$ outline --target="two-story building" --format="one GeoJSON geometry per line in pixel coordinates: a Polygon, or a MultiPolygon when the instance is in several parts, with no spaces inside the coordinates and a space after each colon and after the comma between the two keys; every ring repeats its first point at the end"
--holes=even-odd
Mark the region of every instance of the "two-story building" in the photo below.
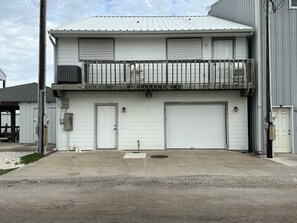
{"type": "Polygon", "coordinates": [[[257,87],[254,96],[251,97],[249,103],[250,118],[253,131],[250,133],[250,145],[255,152],[266,154],[266,112],[266,88],[267,84],[271,85],[273,117],[273,121],[276,126],[276,140],[273,141],[273,153],[296,153],[297,149],[297,112],[297,62],[297,0],[270,1],[270,35],[271,63],[271,83],[266,82],[266,59],[265,54],[266,40],[266,17],[265,0],[219,0],[212,5],[209,12],[209,15],[255,27],[255,33],[251,39],[251,56],[255,59],[256,82],[257,87]]]}
{"type": "Polygon", "coordinates": [[[57,149],[64,150],[75,147],[84,150],[109,149],[127,150],[206,149],[248,150],[248,98],[253,94],[255,87],[254,61],[249,58],[249,41],[254,31],[252,27],[209,16],[200,17],[192,16],[97,16],[50,30],[49,35],[54,46],[55,62],[55,82],[52,86],[57,96],[57,121],[57,149]]]}

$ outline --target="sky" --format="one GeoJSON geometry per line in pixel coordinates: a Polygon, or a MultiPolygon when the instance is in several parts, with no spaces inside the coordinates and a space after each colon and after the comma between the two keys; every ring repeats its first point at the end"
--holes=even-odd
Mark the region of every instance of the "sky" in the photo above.
{"type": "MultiPolygon", "coordinates": [[[[38,82],[39,40],[39,0],[0,0],[0,67],[7,76],[6,83],[6,87],[34,82],[38,82]]],[[[215,0],[47,0],[47,16],[46,20],[47,30],[87,18],[92,16],[109,15],[164,15],[177,16],[182,15],[186,16],[191,15],[207,15],[207,6],[210,6],[215,0]]],[[[53,48],[47,34],[46,59],[46,85],[51,86],[53,79],[53,48]]]]}

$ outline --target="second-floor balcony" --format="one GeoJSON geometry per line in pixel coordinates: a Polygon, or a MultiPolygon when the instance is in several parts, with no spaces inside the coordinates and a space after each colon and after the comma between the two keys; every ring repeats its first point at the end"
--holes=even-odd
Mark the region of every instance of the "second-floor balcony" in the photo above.
{"type": "Polygon", "coordinates": [[[62,66],[58,66],[57,83],[52,85],[54,90],[146,90],[146,89],[155,90],[244,90],[255,89],[255,82],[254,61],[251,59],[241,59],[239,60],[158,60],[136,61],[82,61],[82,68],[79,68],[79,73],[74,74],[75,80],[71,77],[73,70],[72,71],[62,66]]]}

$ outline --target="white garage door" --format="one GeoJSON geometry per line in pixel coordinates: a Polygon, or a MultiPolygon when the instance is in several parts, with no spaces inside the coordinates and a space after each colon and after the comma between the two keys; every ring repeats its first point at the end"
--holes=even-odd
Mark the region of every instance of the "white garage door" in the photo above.
{"type": "Polygon", "coordinates": [[[166,106],[166,144],[168,149],[172,148],[205,148],[224,149],[226,145],[226,137],[225,104],[170,104],[166,106]]]}

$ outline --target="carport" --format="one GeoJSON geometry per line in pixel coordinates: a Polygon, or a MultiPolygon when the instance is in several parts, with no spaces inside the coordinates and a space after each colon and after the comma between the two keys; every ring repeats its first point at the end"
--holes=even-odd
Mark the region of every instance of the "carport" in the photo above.
{"type": "MultiPolygon", "coordinates": [[[[0,120],[0,141],[18,142],[23,143],[34,143],[34,136],[36,136],[37,116],[37,102],[38,98],[37,94],[38,90],[38,83],[30,83],[21,85],[4,88],[0,89],[0,113],[1,111],[0,120]],[[4,123],[3,118],[3,113],[10,114],[10,120],[4,123]],[[19,109],[20,116],[20,123],[17,127],[16,114],[19,109]]],[[[55,107],[55,98],[53,97],[51,88],[46,87],[47,92],[46,97],[46,107],[55,107]]],[[[52,110],[49,120],[53,126],[50,126],[50,130],[55,128],[55,109],[52,110]]],[[[55,143],[55,139],[53,139],[51,143],[55,143]]]]}
{"type": "MultiPolygon", "coordinates": [[[[12,102],[4,102],[1,96],[0,107],[0,114],[2,114],[2,112],[6,112],[10,113],[10,123],[12,124],[3,126],[1,125],[0,131],[1,133],[0,137],[0,141],[9,141],[14,142],[18,141],[19,135],[19,126],[16,126],[16,111],[19,110],[19,106],[18,103],[12,102]]],[[[2,115],[0,115],[0,123],[2,123],[2,115]]]]}

